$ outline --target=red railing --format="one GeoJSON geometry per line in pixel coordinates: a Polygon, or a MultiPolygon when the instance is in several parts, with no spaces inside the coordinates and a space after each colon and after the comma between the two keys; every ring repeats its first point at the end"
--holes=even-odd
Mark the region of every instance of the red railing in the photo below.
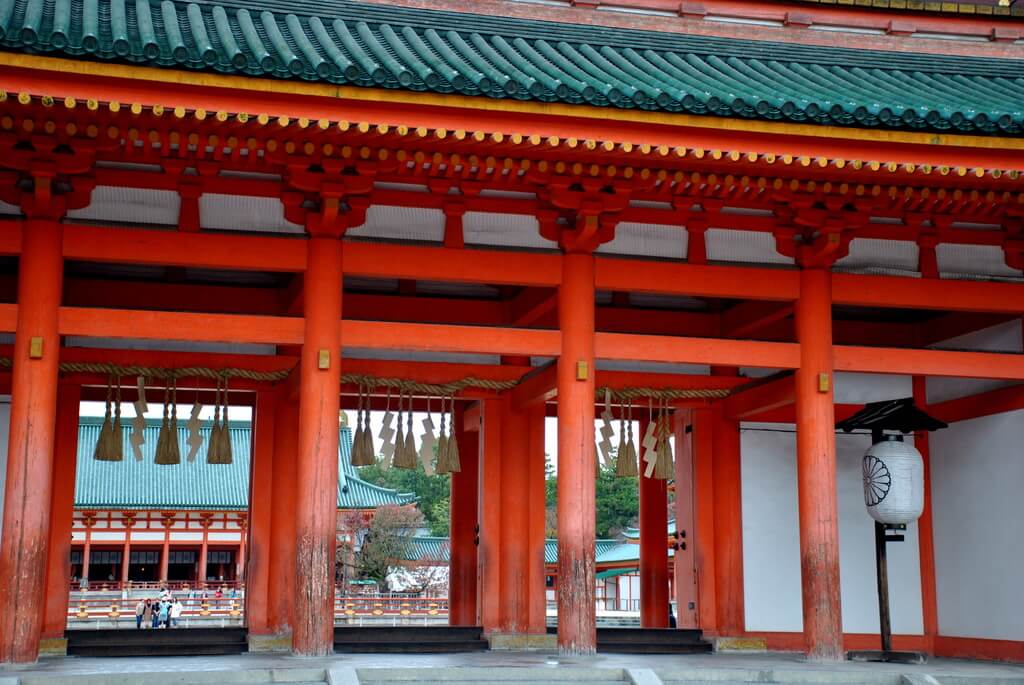
{"type": "MultiPolygon", "coordinates": [[[[226,593],[233,589],[240,590],[244,588],[244,582],[236,580],[232,581],[208,581],[204,583],[193,581],[129,581],[124,585],[119,581],[89,581],[86,592],[119,592],[126,588],[130,591],[149,590],[159,591],[164,588],[176,593],[186,592],[190,590],[206,590],[211,593],[219,589],[226,593]]],[[[69,586],[70,592],[77,592],[84,591],[80,581],[74,581],[69,586]]]]}
{"type": "MultiPolygon", "coordinates": [[[[134,621],[136,614],[137,599],[123,599],[82,598],[70,600],[68,610],[68,622],[93,620],[134,621]]],[[[244,612],[244,601],[240,598],[224,598],[190,599],[182,599],[183,609],[179,622],[189,619],[214,618],[224,618],[240,620],[244,612]]]]}
{"type": "Polygon", "coordinates": [[[446,616],[449,610],[447,597],[438,597],[424,598],[420,597],[352,596],[345,597],[335,596],[334,612],[336,618],[373,617],[387,616],[391,617],[418,616],[426,617],[433,616],[446,616]]]}

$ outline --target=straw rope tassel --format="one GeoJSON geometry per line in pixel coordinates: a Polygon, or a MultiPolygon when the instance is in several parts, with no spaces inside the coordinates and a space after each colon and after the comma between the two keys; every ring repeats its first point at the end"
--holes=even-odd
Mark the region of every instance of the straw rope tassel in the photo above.
{"type": "Polygon", "coordinates": [[[366,396],[366,402],[364,410],[364,428],[362,442],[363,442],[362,449],[363,465],[370,466],[376,464],[376,450],[370,423],[370,411],[371,407],[369,390],[372,388],[368,388],[366,396]]]}
{"type": "Polygon", "coordinates": [[[222,417],[222,421],[220,435],[220,463],[225,464],[231,464],[233,460],[232,446],[230,437],[229,418],[229,389],[228,385],[229,381],[225,377],[224,382],[222,417]]]}
{"type": "Polygon", "coordinates": [[[363,389],[361,385],[357,388],[357,400],[355,430],[352,440],[352,447],[350,457],[350,464],[357,467],[362,465],[362,446],[363,422],[362,418],[363,402],[363,389]]]}
{"type": "Polygon", "coordinates": [[[155,456],[155,463],[164,465],[173,463],[170,459],[168,452],[169,416],[169,386],[165,385],[162,420],[158,435],[155,456]]]}
{"type": "Polygon", "coordinates": [[[170,427],[167,440],[167,451],[169,463],[176,464],[180,464],[181,460],[180,446],[178,432],[177,406],[176,397],[176,379],[172,379],[171,386],[170,421],[170,427]]]}
{"type": "Polygon", "coordinates": [[[454,394],[449,397],[449,420],[450,426],[449,431],[447,461],[448,461],[448,469],[449,473],[457,473],[461,472],[461,465],[457,440],[456,435],[454,408],[454,394]]]}
{"type": "Polygon", "coordinates": [[[209,434],[207,449],[207,464],[213,464],[218,463],[217,461],[219,452],[218,448],[220,428],[219,426],[220,414],[221,390],[221,380],[219,377],[216,382],[214,409],[214,414],[209,434]]]}
{"type": "Polygon", "coordinates": [[[672,451],[669,439],[671,431],[670,428],[671,419],[667,408],[663,402],[659,417],[659,427],[658,436],[659,440],[658,449],[658,453],[654,477],[660,480],[667,480],[674,477],[674,464],[672,451]]]}
{"type": "MultiPolygon", "coordinates": [[[[627,477],[635,474],[630,472],[630,463],[629,442],[627,436],[627,410],[623,408],[620,416],[619,437],[620,438],[616,452],[616,477],[627,477]]],[[[635,463],[632,468],[635,470],[635,463]]]]}
{"type": "Polygon", "coordinates": [[[94,460],[101,461],[116,461],[111,448],[111,442],[110,438],[112,429],[112,410],[111,406],[112,400],[112,385],[108,376],[108,384],[105,403],[105,411],[104,420],[101,426],[94,452],[94,460]]]}
{"type": "Polygon", "coordinates": [[[123,461],[124,457],[124,437],[121,419],[121,377],[117,376],[115,380],[114,401],[114,417],[111,438],[114,457],[116,461],[123,461]]]}
{"type": "Polygon", "coordinates": [[[446,406],[446,398],[441,397],[441,402],[440,423],[437,450],[436,474],[445,474],[450,473],[449,452],[449,439],[447,435],[446,406]]]}

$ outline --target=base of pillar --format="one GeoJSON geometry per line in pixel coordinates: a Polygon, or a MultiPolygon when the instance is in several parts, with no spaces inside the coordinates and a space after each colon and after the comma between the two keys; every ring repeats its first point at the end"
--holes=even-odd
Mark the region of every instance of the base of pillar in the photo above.
{"type": "Polygon", "coordinates": [[[557,636],[553,634],[523,634],[491,633],[486,636],[491,650],[512,651],[553,651],[557,649],[557,636]]]}
{"type": "Polygon", "coordinates": [[[258,653],[287,653],[291,651],[292,647],[292,637],[291,633],[276,634],[250,634],[248,636],[248,651],[258,653]]]}
{"type": "Polygon", "coordinates": [[[901,651],[860,650],[848,652],[847,659],[851,661],[866,662],[900,663],[907,664],[923,664],[927,662],[927,655],[921,652],[901,651]]]}
{"type": "Polygon", "coordinates": [[[53,638],[41,638],[39,648],[39,656],[66,656],[67,652],[68,640],[64,637],[55,637],[53,638]]]}
{"type": "Polygon", "coordinates": [[[716,637],[711,639],[715,653],[759,653],[767,651],[767,639],[758,637],[716,637]]]}

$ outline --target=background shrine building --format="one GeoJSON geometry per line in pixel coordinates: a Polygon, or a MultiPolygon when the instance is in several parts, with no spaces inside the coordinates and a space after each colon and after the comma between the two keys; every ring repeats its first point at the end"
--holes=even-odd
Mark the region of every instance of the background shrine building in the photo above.
{"type": "MultiPolygon", "coordinates": [[[[1024,373],[1020,320],[1024,304],[1024,71],[1021,2],[867,3],[636,0],[515,2],[503,0],[301,3],[28,0],[0,5],[0,332],[0,390],[7,396],[0,596],[0,662],[29,662],[64,633],[74,528],[74,483],[80,400],[138,402],[135,378],[145,377],[152,405],[248,406],[254,411],[248,520],[246,628],[251,636],[271,635],[297,655],[325,655],[333,650],[339,410],[444,413],[446,427],[406,432],[457,439],[461,460],[451,478],[451,622],[480,628],[490,639],[547,640],[544,497],[545,416],[557,416],[557,646],[565,654],[596,650],[594,474],[610,455],[609,425],[635,425],[633,443],[649,437],[639,482],[641,617],[647,628],[667,623],[670,543],[678,623],[722,644],[756,644],[831,661],[877,640],[869,520],[861,508],[860,461],[868,436],[835,434],[835,424],[870,401],[909,397],[950,428],[909,438],[925,457],[925,509],[889,559],[896,645],[941,655],[1024,658],[1019,585],[1024,373]],[[669,478],[675,482],[674,516],[680,537],[667,538],[669,478]]],[[[167,469],[239,468],[184,461],[167,469]]]]}

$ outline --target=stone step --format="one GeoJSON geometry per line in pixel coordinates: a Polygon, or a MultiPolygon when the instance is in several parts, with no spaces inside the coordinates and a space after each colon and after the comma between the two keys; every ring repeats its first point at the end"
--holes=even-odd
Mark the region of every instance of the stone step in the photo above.
{"type": "MultiPolygon", "coordinates": [[[[512,681],[504,680],[473,680],[474,685],[508,685],[512,683],[528,683],[532,685],[562,685],[577,681],[558,679],[547,679],[543,680],[512,681]]],[[[361,680],[360,685],[402,685],[412,682],[407,680],[361,680]]],[[[627,681],[619,680],[589,680],[587,685],[622,685],[627,681]]],[[[448,680],[415,680],[416,685],[449,685],[454,681],[448,680]]]]}
{"type": "Polygon", "coordinates": [[[452,653],[488,651],[489,647],[488,641],[480,640],[450,641],[452,640],[409,642],[377,641],[362,640],[358,641],[341,643],[335,641],[334,648],[335,653],[452,653]]]}
{"type": "Polygon", "coordinates": [[[325,669],[289,668],[285,669],[261,669],[186,671],[173,670],[154,672],[135,671],[118,673],[114,672],[87,674],[60,675],[50,674],[27,675],[20,677],[20,685],[137,685],[142,682],[148,685],[271,685],[326,685],[326,674],[325,669]]]}
{"type": "Polygon", "coordinates": [[[527,683],[540,685],[550,683],[584,683],[588,685],[629,682],[621,669],[598,668],[502,667],[496,668],[462,667],[436,667],[428,670],[375,668],[356,669],[361,684],[374,683],[380,684],[421,685],[425,683],[471,683],[475,685],[483,683],[506,685],[513,683],[527,683]]]}

